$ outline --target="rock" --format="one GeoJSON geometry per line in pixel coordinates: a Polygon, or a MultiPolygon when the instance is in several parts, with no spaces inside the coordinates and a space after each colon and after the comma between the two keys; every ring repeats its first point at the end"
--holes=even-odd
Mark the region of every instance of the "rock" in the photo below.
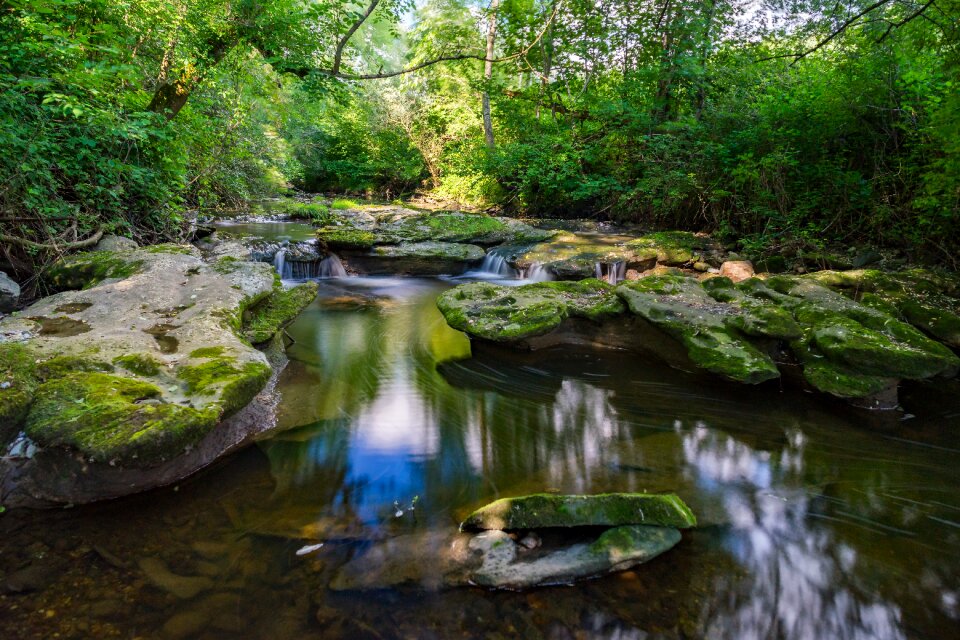
{"type": "Polygon", "coordinates": [[[626,236],[587,234],[561,233],[550,239],[530,247],[521,247],[512,252],[507,252],[507,262],[516,269],[528,269],[533,265],[538,265],[561,280],[577,280],[595,277],[599,264],[602,271],[609,271],[610,266],[622,262],[628,270],[644,270],[656,265],[657,250],[652,247],[641,247],[631,248],[628,244],[633,238],[626,236]]]}
{"type": "Polygon", "coordinates": [[[624,526],[605,530],[594,542],[577,544],[547,552],[533,559],[518,559],[518,546],[503,531],[488,531],[475,536],[469,545],[470,549],[481,552],[483,559],[481,566],[469,574],[470,583],[493,588],[520,589],[543,585],[566,584],[579,580],[628,569],[648,561],[670,549],[680,541],[681,535],[676,529],[650,526],[624,526]]]}
{"type": "Polygon", "coordinates": [[[195,636],[206,628],[210,621],[206,612],[199,610],[188,610],[174,615],[165,622],[162,629],[164,636],[172,640],[178,640],[195,636]]]}
{"type": "Polygon", "coordinates": [[[679,231],[664,231],[646,235],[630,241],[626,245],[635,250],[642,248],[651,248],[656,250],[657,263],[669,266],[679,266],[693,262],[697,256],[708,250],[718,249],[718,245],[708,236],[679,231]]]}
{"type": "Polygon", "coordinates": [[[616,291],[626,302],[631,311],[678,340],[684,345],[691,360],[700,367],[734,381],[754,384],[779,377],[779,371],[771,358],[739,333],[733,324],[743,313],[742,309],[715,300],[693,279],[672,275],[648,277],[621,285],[616,291]]]}
{"type": "Polygon", "coordinates": [[[548,527],[613,526],[642,524],[685,528],[697,525],[695,516],[676,494],[611,493],[596,495],[576,495],[540,494],[500,499],[481,508],[469,515],[460,525],[461,530],[494,529],[500,530],[539,529],[548,527]]]}
{"type": "Polygon", "coordinates": [[[0,271],[0,312],[8,312],[13,311],[19,301],[21,290],[19,284],[9,278],[5,272],[0,271]]]}
{"type": "Polygon", "coordinates": [[[742,260],[740,261],[726,261],[720,267],[720,276],[728,277],[734,282],[740,282],[754,276],[755,274],[753,265],[750,261],[742,260]]]}
{"type": "Polygon", "coordinates": [[[112,252],[133,250],[139,248],[138,243],[130,238],[114,235],[104,235],[94,248],[93,251],[107,251],[112,252]]]}
{"type": "Polygon", "coordinates": [[[575,282],[543,282],[517,287],[502,286],[484,282],[470,283],[445,292],[438,298],[437,305],[450,326],[463,331],[474,337],[496,342],[511,342],[543,335],[557,328],[569,317],[583,318],[598,323],[606,317],[624,313],[624,304],[614,295],[612,286],[594,279],[575,282]]]}
{"type": "Polygon", "coordinates": [[[624,526],[606,530],[590,541],[560,544],[528,551],[522,549],[503,531],[486,531],[475,536],[429,532],[398,536],[373,546],[341,567],[329,584],[334,591],[379,589],[406,586],[432,589],[472,585],[494,588],[520,589],[543,585],[562,584],[626,569],[647,561],[668,550],[680,541],[681,535],[676,529],[651,526],[624,526]]]}
{"type": "Polygon", "coordinates": [[[277,332],[295,319],[316,297],[318,290],[318,282],[307,282],[288,289],[277,290],[274,294],[253,309],[245,320],[243,334],[245,338],[253,344],[261,344],[271,339],[277,332]]]}
{"type": "Polygon", "coordinates": [[[542,283],[509,288],[486,283],[466,284],[443,293],[437,303],[449,324],[483,343],[499,343],[524,348],[538,348],[559,344],[592,344],[652,353],[683,369],[692,365],[734,381],[752,384],[780,377],[778,362],[801,365],[806,382],[815,389],[865,406],[890,408],[896,405],[896,390],[899,380],[954,376],[960,368],[960,360],[948,347],[960,347],[960,279],[926,272],[823,271],[798,277],[788,276],[753,277],[737,282],[720,275],[704,274],[699,281],[662,264],[635,280],[629,279],[613,289],[599,280],[542,283]],[[623,299],[629,311],[610,301],[611,292],[623,299]],[[664,333],[676,340],[663,340],[664,333]]]}
{"type": "Polygon", "coordinates": [[[692,265],[694,270],[699,272],[704,273],[708,272],[711,268],[709,264],[705,262],[698,261],[692,265]]]}
{"type": "Polygon", "coordinates": [[[6,575],[0,585],[0,593],[23,593],[43,590],[56,579],[60,572],[61,567],[53,563],[43,563],[37,562],[6,575]]]}
{"type": "Polygon", "coordinates": [[[149,582],[156,587],[171,594],[180,599],[190,599],[203,592],[213,588],[214,582],[210,578],[201,576],[196,577],[179,575],[171,572],[160,558],[144,558],[138,561],[138,565],[149,582]]]}

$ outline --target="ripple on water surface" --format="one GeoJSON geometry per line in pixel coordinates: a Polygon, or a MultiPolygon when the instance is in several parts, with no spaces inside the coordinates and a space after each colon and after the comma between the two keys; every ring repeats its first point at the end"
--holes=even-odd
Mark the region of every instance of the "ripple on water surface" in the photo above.
{"type": "Polygon", "coordinates": [[[955,441],[960,405],[956,381],[905,389],[904,406],[914,417],[859,413],[822,398],[782,390],[774,383],[744,389],[664,367],[626,353],[555,349],[535,354],[478,351],[472,359],[466,337],[448,328],[434,307],[435,296],[449,284],[432,279],[354,278],[322,283],[318,300],[289,328],[291,363],[281,378],[280,428],[271,439],[170,490],[108,504],[51,513],[8,513],[0,518],[0,567],[4,584],[0,628],[7,637],[198,637],[301,638],[486,637],[939,638],[957,625],[960,565],[959,451],[955,441]],[[387,536],[426,529],[451,530],[467,511],[495,497],[540,491],[677,491],[698,514],[700,523],[675,549],[637,570],[569,587],[505,594],[472,589],[425,591],[414,587],[363,594],[327,590],[339,566],[387,536]]]}

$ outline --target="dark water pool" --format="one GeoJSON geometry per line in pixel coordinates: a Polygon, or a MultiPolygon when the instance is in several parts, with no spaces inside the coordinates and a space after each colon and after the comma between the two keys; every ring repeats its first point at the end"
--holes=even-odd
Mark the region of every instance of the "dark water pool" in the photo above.
{"type": "Polygon", "coordinates": [[[638,638],[946,638],[960,630],[960,385],[953,381],[906,389],[903,413],[891,416],[856,412],[836,403],[773,384],[745,389],[666,368],[628,353],[557,349],[535,353],[477,353],[471,359],[468,340],[446,326],[433,303],[448,284],[437,279],[348,278],[322,282],[320,297],[291,327],[290,364],[281,377],[280,431],[260,444],[173,488],[113,503],[44,513],[12,512],[0,516],[0,564],[5,592],[26,584],[24,592],[0,595],[0,636],[7,638],[638,638]],[[573,586],[544,588],[523,593],[409,588],[358,593],[327,590],[338,567],[383,536],[428,529],[450,529],[469,510],[496,497],[548,490],[567,492],[676,491],[694,508],[702,524],[670,552],[635,570],[573,586]],[[324,547],[302,556],[296,551],[322,540],[324,547]]]}

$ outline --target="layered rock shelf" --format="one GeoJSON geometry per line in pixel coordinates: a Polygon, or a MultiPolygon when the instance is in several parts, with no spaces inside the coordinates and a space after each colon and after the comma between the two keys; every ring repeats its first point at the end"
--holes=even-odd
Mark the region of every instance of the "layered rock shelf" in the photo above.
{"type": "Polygon", "coordinates": [[[955,376],[960,364],[955,352],[960,324],[958,288],[953,280],[918,270],[893,274],[865,270],[843,272],[824,271],[804,276],[769,276],[748,278],[737,283],[722,275],[701,280],[681,274],[652,275],[613,286],[596,279],[505,287],[487,283],[464,284],[441,295],[437,304],[449,324],[479,342],[534,349],[558,344],[584,342],[651,352],[681,368],[698,368],[736,382],[754,384],[778,378],[788,371],[799,369],[808,387],[873,408],[895,407],[898,381],[955,376]]]}
{"type": "Polygon", "coordinates": [[[155,247],[75,254],[55,264],[47,275],[50,286],[61,291],[0,322],[0,446],[19,438],[21,454],[3,458],[0,464],[2,503],[80,502],[141,490],[181,478],[271,426],[250,404],[266,387],[273,371],[266,354],[250,344],[269,341],[282,325],[292,320],[316,294],[315,282],[285,291],[269,265],[226,257],[209,263],[190,245],[160,245],[155,247]]]}

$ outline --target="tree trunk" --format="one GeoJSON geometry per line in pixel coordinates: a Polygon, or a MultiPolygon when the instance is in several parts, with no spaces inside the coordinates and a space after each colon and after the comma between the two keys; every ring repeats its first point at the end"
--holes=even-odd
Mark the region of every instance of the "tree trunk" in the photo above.
{"type": "MultiPolygon", "coordinates": [[[[170,80],[167,70],[163,70],[161,81],[157,87],[147,109],[151,111],[165,115],[168,121],[173,119],[186,104],[192,92],[204,77],[197,67],[187,66],[179,71],[174,78],[170,80]]],[[[211,38],[206,44],[205,70],[209,70],[222,60],[239,42],[239,35],[234,33],[211,38]]]]}
{"type": "MultiPolygon", "coordinates": [[[[488,84],[492,81],[493,63],[497,22],[497,14],[501,0],[492,0],[490,7],[490,13],[488,17],[487,41],[484,71],[484,82],[488,84]]],[[[495,149],[495,141],[492,120],[489,90],[485,89],[482,95],[482,109],[484,133],[487,146],[491,151],[495,149]]]]}

